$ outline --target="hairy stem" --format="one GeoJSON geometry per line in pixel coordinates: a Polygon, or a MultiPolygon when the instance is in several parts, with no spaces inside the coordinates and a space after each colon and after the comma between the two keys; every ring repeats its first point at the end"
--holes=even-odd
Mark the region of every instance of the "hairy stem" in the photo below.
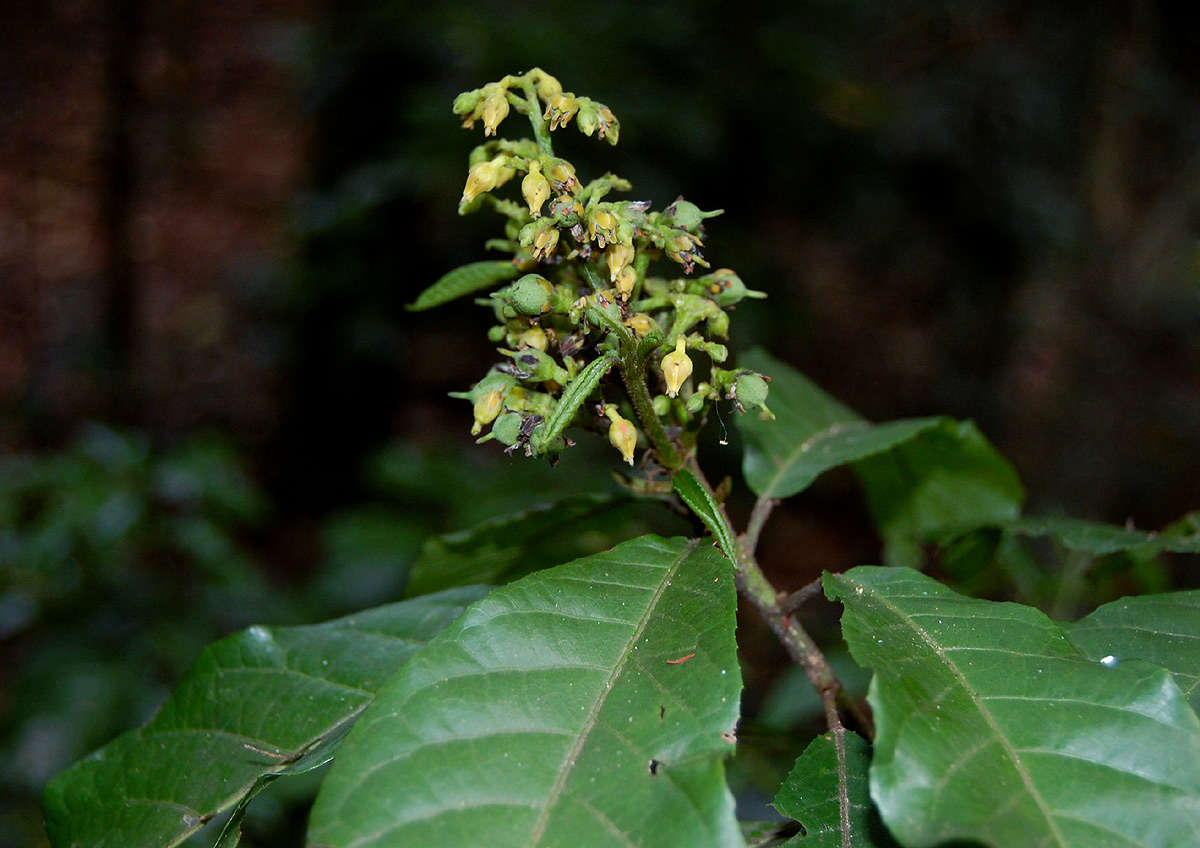
{"type": "Polygon", "coordinates": [[[526,94],[528,105],[528,116],[532,126],[534,137],[543,156],[550,157],[554,156],[550,133],[546,121],[543,116],[539,101],[534,86],[531,84],[526,87],[526,94]]]}
{"type": "Polygon", "coordinates": [[[618,365],[629,396],[643,430],[654,447],[659,459],[664,466],[671,470],[675,470],[683,466],[685,460],[674,443],[670,438],[653,408],[652,400],[645,379],[645,364],[637,362],[636,350],[625,351],[618,365]]]}
{"type": "Polygon", "coordinates": [[[753,556],[756,550],[759,537],[764,524],[779,501],[762,495],[756,502],[748,521],[747,528],[743,536],[743,544],[749,555],[753,556]]]}
{"type": "MultiPolygon", "coordinates": [[[[753,549],[762,526],[774,505],[769,499],[760,499],[746,534],[738,537],[740,544],[735,569],[735,582],[740,594],[753,604],[792,658],[803,670],[822,700],[828,726],[834,737],[837,760],[841,845],[845,848],[851,848],[850,809],[845,744],[845,730],[839,710],[839,702],[849,711],[869,736],[874,736],[870,721],[844,694],[844,690],[820,648],[803,627],[785,609],[780,594],[764,575],[754,555],[753,549]]],[[[693,455],[688,460],[688,466],[701,484],[711,493],[712,489],[693,455]]],[[[722,505],[721,514],[731,534],[736,535],[722,505]]]]}

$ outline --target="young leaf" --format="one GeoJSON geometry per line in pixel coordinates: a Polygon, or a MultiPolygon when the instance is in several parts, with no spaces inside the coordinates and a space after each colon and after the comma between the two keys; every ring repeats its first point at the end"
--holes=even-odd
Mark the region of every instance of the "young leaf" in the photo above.
{"type": "Polygon", "coordinates": [[[687,523],[656,501],[638,500],[626,495],[584,495],[566,498],[487,521],[470,529],[427,539],[419,557],[410,572],[406,596],[416,596],[458,585],[478,584],[499,585],[564,561],[592,553],[646,532],[670,532],[685,528],[687,523]]]}
{"type": "Polygon", "coordinates": [[[1200,723],[1166,670],[1135,661],[1111,666],[1085,658],[1077,652],[1057,625],[1033,607],[969,599],[910,569],[858,567],[842,575],[825,575],[826,594],[844,604],[843,633],[856,660],[876,671],[869,695],[877,729],[870,779],[871,794],[889,828],[906,845],[933,845],[949,839],[975,839],[991,845],[1134,846],[1194,844],[1200,821],[1200,723]]]}
{"type": "Polygon", "coordinates": [[[540,449],[548,445],[561,434],[570,423],[579,408],[596,388],[600,381],[613,365],[613,360],[605,355],[599,355],[572,379],[563,392],[554,409],[539,430],[535,431],[535,448],[540,449]]]}
{"type": "Polygon", "coordinates": [[[693,473],[687,469],[680,469],[673,478],[673,488],[684,502],[712,533],[731,562],[737,562],[737,545],[722,514],[719,506],[708,491],[703,488],[693,473]]]}
{"type": "Polygon", "coordinates": [[[326,846],[441,845],[534,846],[734,846],[742,844],[731,798],[724,782],[722,759],[731,752],[741,686],[734,637],[735,594],[731,565],[707,544],[646,536],[600,554],[537,573],[495,590],[417,655],[388,684],[352,732],[322,788],[311,817],[309,842],[326,846]]]}
{"type": "Polygon", "coordinates": [[[913,439],[882,454],[862,460],[854,468],[864,491],[869,508],[885,542],[885,564],[915,567],[922,563],[920,544],[938,529],[949,527],[962,528],[1008,521],[1017,517],[1025,494],[1014,469],[979,432],[973,423],[942,420],[936,427],[923,431],[913,439]]]}
{"type": "MultiPolygon", "coordinates": [[[[836,748],[832,732],[814,738],[798,759],[776,795],[773,804],[780,813],[800,822],[806,833],[794,837],[785,844],[785,848],[840,848],[843,844],[841,827],[836,748]]],[[[861,737],[849,730],[845,735],[848,786],[850,805],[850,831],[854,848],[889,848],[896,845],[884,828],[871,804],[868,783],[868,770],[871,754],[869,744],[861,737]]]]}
{"type": "Polygon", "coordinates": [[[45,794],[46,827],[54,846],[174,846],[219,814],[261,789],[274,776],[302,773],[326,762],[352,723],[372,699],[375,691],[407,658],[487,590],[473,586],[393,604],[314,626],[276,628],[254,627],[209,646],[148,726],[126,733],[51,780],[45,794]]]}
{"type": "Polygon", "coordinates": [[[421,311],[441,305],[462,296],[492,287],[499,283],[511,279],[521,272],[509,261],[481,261],[461,266],[444,275],[421,293],[415,301],[406,308],[411,311],[421,311]]]}
{"type": "Polygon", "coordinates": [[[1171,671],[1177,684],[1194,709],[1200,710],[1200,589],[1124,598],[1104,605],[1075,623],[1062,626],[1074,646],[1090,659],[1111,664],[1133,659],[1149,661],[1171,671]]]}

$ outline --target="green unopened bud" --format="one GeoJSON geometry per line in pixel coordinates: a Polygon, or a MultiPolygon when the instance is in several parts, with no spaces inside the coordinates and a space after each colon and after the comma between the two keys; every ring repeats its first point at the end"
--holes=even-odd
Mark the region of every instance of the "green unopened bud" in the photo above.
{"type": "Polygon", "coordinates": [[[537,274],[526,274],[510,286],[510,301],[516,310],[526,315],[537,315],[547,309],[553,289],[549,281],[537,274]]]}
{"type": "Polygon", "coordinates": [[[748,289],[738,275],[730,269],[722,268],[713,272],[710,278],[708,294],[722,307],[735,305],[744,298],[761,299],[767,297],[766,293],[748,289]]]}
{"type": "Polygon", "coordinates": [[[552,356],[535,348],[525,348],[517,351],[503,350],[499,351],[512,358],[514,367],[519,372],[514,375],[521,379],[542,382],[554,382],[564,386],[570,379],[569,373],[555,362],[552,356]]]}
{"type": "Polygon", "coordinates": [[[706,324],[708,335],[717,338],[728,338],[730,320],[727,313],[721,311],[716,313],[713,317],[709,318],[706,324]]]}
{"type": "Polygon", "coordinates": [[[531,215],[535,219],[540,218],[542,206],[549,197],[551,192],[549,182],[541,172],[540,163],[532,162],[529,167],[529,171],[523,179],[521,187],[523,196],[529,207],[531,215]]]}
{"type": "Polygon", "coordinates": [[[698,228],[704,219],[722,214],[724,210],[716,210],[705,212],[701,210],[694,204],[679,197],[665,209],[666,216],[671,224],[678,228],[693,232],[698,228]]]}
{"type": "Polygon", "coordinates": [[[481,432],[483,426],[495,420],[501,409],[503,401],[503,393],[497,389],[493,389],[485,394],[475,401],[473,410],[474,418],[474,423],[471,430],[471,435],[476,435],[481,432]]]}
{"type": "Polygon", "coordinates": [[[484,136],[491,136],[495,135],[497,127],[507,116],[509,112],[509,104],[506,91],[498,86],[488,96],[484,102],[481,114],[485,129],[484,136]]]}
{"type": "Polygon", "coordinates": [[[632,466],[634,461],[634,452],[636,447],[638,434],[635,426],[628,420],[621,417],[614,405],[607,405],[605,413],[611,422],[608,435],[610,443],[618,449],[626,463],[632,466]]]}
{"type": "Polygon", "coordinates": [[[453,103],[452,110],[455,115],[464,116],[468,116],[474,111],[482,96],[482,91],[478,89],[461,93],[456,97],[453,103]]]}
{"type": "Polygon", "coordinates": [[[686,352],[686,339],[680,335],[677,339],[675,350],[664,357],[661,362],[661,366],[667,385],[667,396],[672,398],[676,397],[679,391],[691,374],[693,369],[692,363],[686,352]]]}
{"type": "Polygon", "coordinates": [[[671,406],[671,400],[664,395],[656,395],[652,400],[652,407],[656,415],[661,418],[667,415],[671,406]]]}
{"type": "Polygon", "coordinates": [[[590,138],[596,131],[599,125],[599,122],[594,102],[586,98],[580,99],[577,121],[577,129],[590,138]]]}
{"type": "Polygon", "coordinates": [[[745,372],[739,375],[731,390],[731,394],[737,405],[744,409],[760,408],[766,416],[774,417],[766,405],[769,388],[763,376],[754,372],[745,372]]]}
{"type": "Polygon", "coordinates": [[[523,418],[519,413],[509,412],[499,417],[495,422],[491,431],[496,440],[507,446],[516,444],[520,436],[523,418]]]}

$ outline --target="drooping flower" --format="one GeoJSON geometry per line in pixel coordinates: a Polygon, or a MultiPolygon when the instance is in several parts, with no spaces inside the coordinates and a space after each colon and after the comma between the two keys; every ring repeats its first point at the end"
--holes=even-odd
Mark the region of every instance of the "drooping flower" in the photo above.
{"type": "Polygon", "coordinates": [[[676,397],[680,389],[692,373],[693,365],[686,353],[686,339],[682,336],[678,336],[675,350],[664,357],[661,362],[661,366],[667,385],[667,395],[672,398],[676,397]]]}

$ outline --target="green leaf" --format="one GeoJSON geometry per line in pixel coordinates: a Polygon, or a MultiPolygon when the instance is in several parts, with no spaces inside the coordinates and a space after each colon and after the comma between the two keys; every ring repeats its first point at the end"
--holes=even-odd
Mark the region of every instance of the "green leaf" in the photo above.
{"type": "Polygon", "coordinates": [[[973,423],[942,420],[938,425],[883,454],[863,460],[854,466],[871,512],[885,542],[885,564],[918,567],[923,561],[920,544],[938,531],[949,527],[962,529],[1012,520],[1018,516],[1025,493],[1014,469],[979,432],[973,423]]]}
{"type": "Polygon", "coordinates": [[[818,388],[797,371],[757,349],[740,358],[741,364],[772,376],[769,402],[777,417],[765,422],[750,414],[736,419],[746,441],[743,469],[749,487],[762,497],[785,498],[804,490],[825,470],[852,463],[885,543],[885,559],[888,564],[918,566],[921,562],[920,544],[928,534],[949,524],[960,528],[1017,517],[1024,493],[1013,468],[970,423],[935,417],[910,419],[871,424],[818,388]]]}
{"type": "Polygon", "coordinates": [[[499,585],[570,559],[598,552],[626,539],[651,531],[673,531],[688,526],[657,501],[636,500],[626,495],[584,495],[571,497],[484,522],[471,529],[427,539],[417,561],[411,570],[406,595],[416,596],[458,585],[478,584],[499,585]]]}
{"type": "Polygon", "coordinates": [[[601,355],[591,362],[572,379],[565,388],[562,395],[543,425],[536,433],[534,449],[541,451],[562,433],[570,423],[579,408],[596,388],[600,381],[615,363],[609,356],[601,355]]]}
{"type": "Polygon", "coordinates": [[[1166,846],[1195,844],[1200,824],[1200,723],[1166,670],[1135,661],[1111,667],[1080,655],[1055,623],[1033,607],[969,599],[912,570],[858,567],[843,575],[825,575],[826,594],[844,604],[843,633],[856,660],[876,671],[869,695],[877,728],[870,778],[871,794],[889,828],[905,845],[930,846],[948,839],[976,839],[992,845],[1097,846],[1166,846]]]}
{"type": "Polygon", "coordinates": [[[713,534],[719,545],[731,562],[737,562],[737,545],[721,510],[711,494],[701,485],[693,473],[686,468],[678,470],[673,479],[673,488],[683,501],[713,534]]]}
{"type": "Polygon", "coordinates": [[[519,270],[509,261],[481,261],[461,266],[445,274],[432,285],[423,291],[413,303],[406,306],[409,311],[423,311],[443,304],[468,294],[490,288],[497,284],[511,279],[519,274],[519,270]]]}
{"type": "Polygon", "coordinates": [[[377,688],[411,655],[487,590],[475,586],[393,604],[316,626],[275,628],[257,626],[208,646],[150,724],[123,735],[54,778],[44,794],[47,830],[55,846],[175,846],[220,813],[237,805],[275,776],[301,773],[326,763],[355,719],[371,701],[377,688]]]}
{"type": "Polygon", "coordinates": [[[1124,598],[1104,605],[1073,624],[1064,624],[1063,628],[1073,645],[1089,659],[1122,662],[1133,659],[1148,661],[1171,671],[1177,684],[1194,709],[1200,710],[1200,589],[1124,598]]]}
{"type": "MultiPolygon", "coordinates": [[[[800,757],[776,794],[773,804],[780,813],[800,822],[806,833],[791,838],[785,845],[800,848],[841,848],[842,842],[836,745],[833,734],[827,733],[813,739],[800,757]]],[[[868,784],[868,769],[871,757],[870,746],[863,738],[852,732],[845,732],[845,741],[848,792],[850,804],[849,821],[852,843],[857,848],[871,848],[896,845],[883,827],[871,803],[868,784]]]]}
{"type": "Polygon", "coordinates": [[[1025,517],[999,525],[1002,529],[1015,535],[1030,536],[1049,536],[1069,550],[1080,551],[1098,556],[1127,551],[1200,553],[1200,539],[1152,533],[1102,523],[1063,517],[1025,517]]]}
{"type": "Polygon", "coordinates": [[[731,751],[741,685],[734,636],[736,600],[731,565],[704,543],[646,536],[600,554],[536,573],[499,589],[473,606],[389,681],[344,744],[312,811],[309,841],[324,846],[442,845],[531,846],[734,846],[742,844],[731,797],[724,783],[722,759],[731,751]]]}

